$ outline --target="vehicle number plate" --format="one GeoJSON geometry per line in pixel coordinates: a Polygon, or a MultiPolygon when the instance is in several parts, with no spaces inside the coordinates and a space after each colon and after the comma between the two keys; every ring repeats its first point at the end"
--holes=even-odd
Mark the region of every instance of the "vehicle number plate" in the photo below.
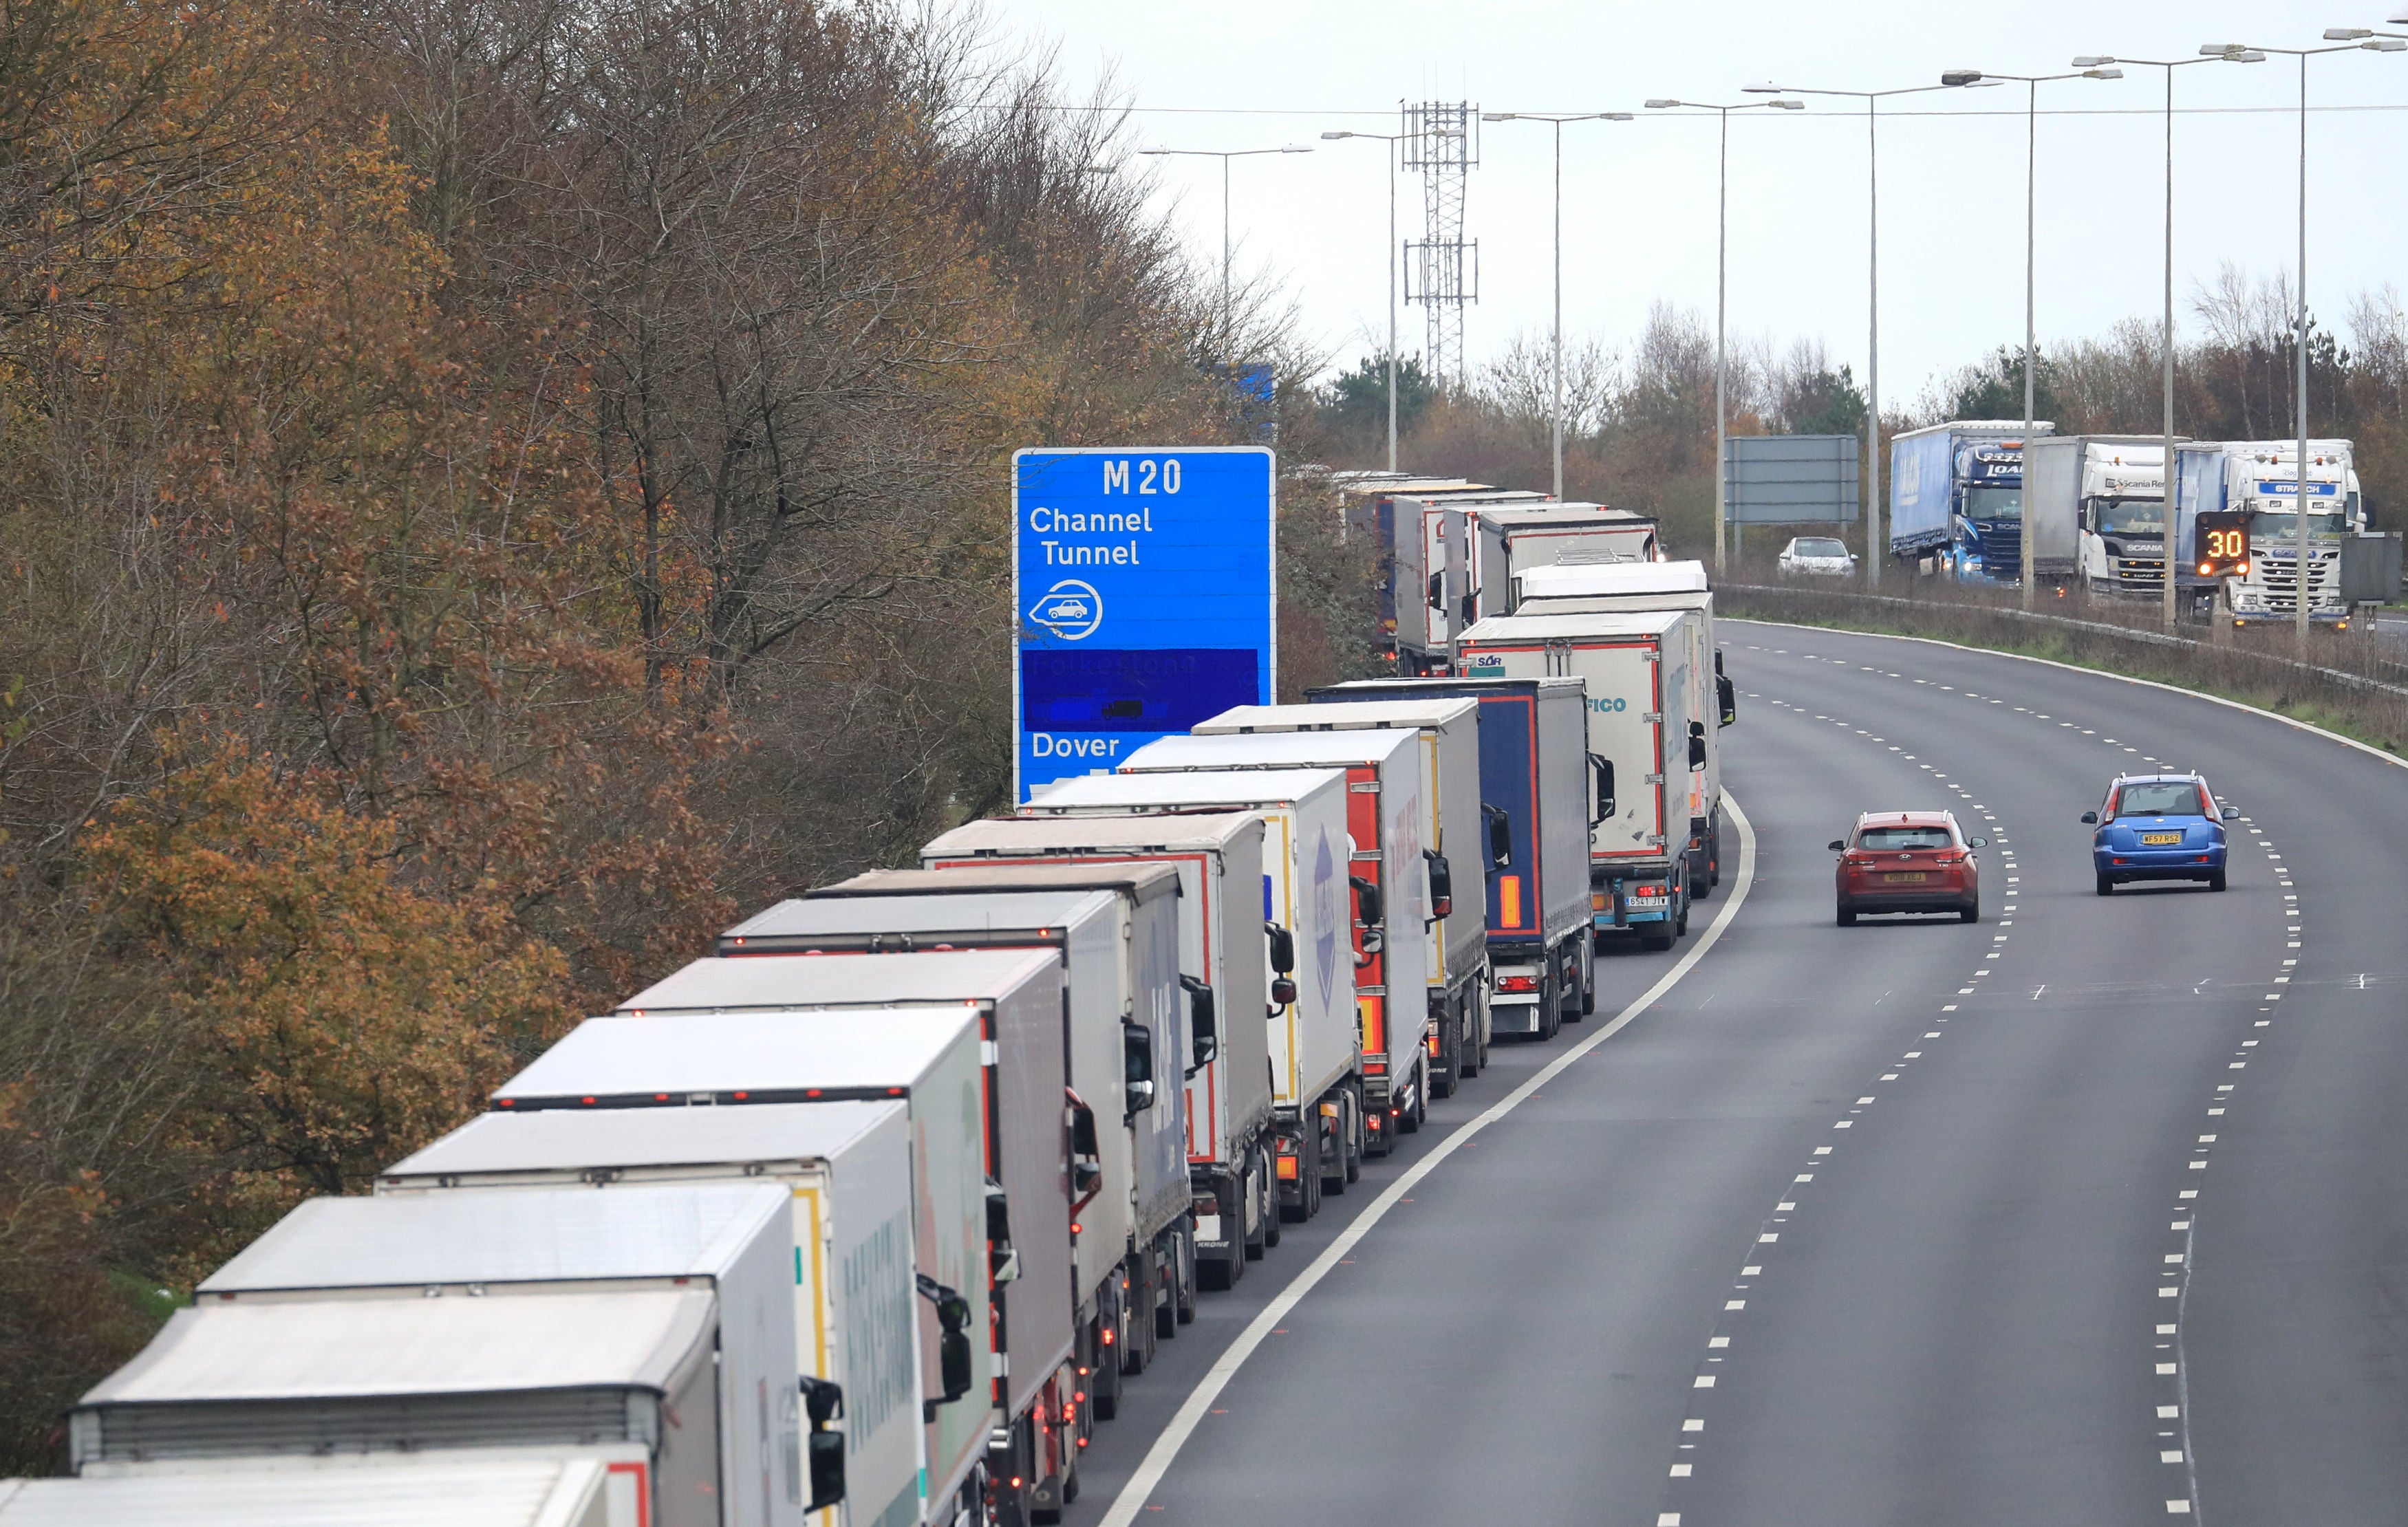
{"type": "Polygon", "coordinates": [[[1636,909],[1664,908],[1668,906],[1670,898],[1666,895],[1653,897],[1630,897],[1626,899],[1625,904],[1626,907],[1636,909]]]}
{"type": "Polygon", "coordinates": [[[2141,843],[2145,846],[2177,845],[2181,843],[2183,835],[2176,833],[2152,833],[2141,835],[2141,843]]]}
{"type": "Polygon", "coordinates": [[[1925,872],[1887,873],[1885,878],[1888,883],[1924,883],[1928,878],[1925,872]]]}

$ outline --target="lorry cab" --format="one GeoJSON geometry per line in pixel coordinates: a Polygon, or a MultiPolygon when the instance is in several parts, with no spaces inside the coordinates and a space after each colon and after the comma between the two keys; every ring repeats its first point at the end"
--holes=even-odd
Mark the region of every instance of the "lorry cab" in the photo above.
{"type": "Polygon", "coordinates": [[[2024,507],[2024,443],[2017,439],[1965,446],[1957,452],[1951,518],[1950,564],[1958,581],[2014,582],[2020,578],[2024,507]]]}
{"type": "Polygon", "coordinates": [[[2345,540],[2365,529],[2365,510],[2352,460],[2354,443],[2345,439],[2311,439],[2303,486],[2297,441],[2209,443],[2185,448],[2178,472],[2181,524],[2191,532],[2186,556],[2198,557],[2198,517],[2205,512],[2234,518],[2246,530],[2246,568],[2215,578],[2216,618],[2241,624],[2294,621],[2304,583],[2311,621],[2336,626],[2346,621],[2343,569],[2345,540]],[[2304,579],[2297,549],[2300,506],[2304,498],[2307,507],[2308,547],[2304,579]]]}

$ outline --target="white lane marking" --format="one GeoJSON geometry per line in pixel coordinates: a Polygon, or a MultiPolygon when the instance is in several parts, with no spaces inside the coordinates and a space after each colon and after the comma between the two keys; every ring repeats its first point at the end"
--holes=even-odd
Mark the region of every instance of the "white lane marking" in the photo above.
{"type": "Polygon", "coordinates": [[[2157,1409],[2157,1416],[2160,1419],[2173,1419],[2180,1414],[2179,1406],[2158,1406],[2157,1409]]]}
{"type": "Polygon", "coordinates": [[[1670,1471],[1670,1477],[1689,1477],[1692,1473],[1692,1465],[1686,1463],[1671,1464],[1670,1471]]]}
{"type": "Polygon", "coordinates": [[[1727,1300],[1724,1307],[1727,1311],[1735,1310],[1742,1310],[1745,1308],[1746,1302],[1742,1300],[1727,1300]]]}
{"type": "MultiPolygon", "coordinates": [[[[1290,1313],[1422,1179],[1478,1133],[1511,1114],[1522,1102],[1632,1021],[1690,972],[1727,930],[1752,889],[1758,845],[1751,822],[1734,797],[1724,796],[1740,834],[1741,849],[1734,892],[1695,944],[1670,970],[1605,1025],[1577,1043],[1484,1112],[1459,1127],[1396,1179],[1254,1318],[1203,1376],[1154,1441],[1102,1520],[1098,1527],[1131,1527],[1190,1435],[1240,1368],[1290,1313]]],[[[1710,1375],[1696,1381],[1698,1388],[1713,1387],[1710,1375]]]]}
{"type": "Polygon", "coordinates": [[[1693,1381],[1693,1388],[1699,1389],[1708,1389],[1715,1387],[1716,1379],[1715,1376],[1709,1375],[1697,1377],[1693,1381]]]}
{"type": "Polygon", "coordinates": [[[1709,1349],[1726,1349],[1729,1347],[1731,1338],[1727,1336],[1717,1336],[1710,1339],[1709,1344],[1709,1349]]]}
{"type": "Polygon", "coordinates": [[[1826,1147],[1815,1148],[1813,1154],[1817,1156],[1830,1155],[1834,1149],[1826,1145],[1826,1147]]]}
{"type": "Polygon", "coordinates": [[[1742,1267],[1741,1277],[1754,1277],[1761,1274],[1763,1268],[1759,1265],[1747,1265],[1742,1267]]]}
{"type": "Polygon", "coordinates": [[[1704,1430],[1705,1424],[1704,1420],[1692,1418],[1684,1420],[1683,1427],[1684,1432],[1700,1432],[1704,1430]]]}

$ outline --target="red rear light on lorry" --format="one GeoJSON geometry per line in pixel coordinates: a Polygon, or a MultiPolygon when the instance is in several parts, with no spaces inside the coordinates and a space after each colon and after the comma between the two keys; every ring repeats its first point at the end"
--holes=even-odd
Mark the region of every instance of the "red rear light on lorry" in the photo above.
{"type": "Polygon", "coordinates": [[[1500,992],[1530,992],[1539,990],[1540,978],[1529,975],[1508,975],[1498,977],[1497,989],[1500,992]]]}

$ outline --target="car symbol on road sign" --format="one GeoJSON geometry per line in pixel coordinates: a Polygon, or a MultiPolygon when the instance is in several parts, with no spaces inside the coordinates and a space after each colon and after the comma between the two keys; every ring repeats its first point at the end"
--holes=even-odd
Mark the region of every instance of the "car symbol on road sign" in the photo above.
{"type": "Polygon", "coordinates": [[[1036,603],[1028,614],[1031,623],[1047,629],[1060,639],[1077,641],[1093,634],[1101,623],[1102,599],[1092,586],[1081,580],[1066,579],[1054,584],[1036,603]]]}

